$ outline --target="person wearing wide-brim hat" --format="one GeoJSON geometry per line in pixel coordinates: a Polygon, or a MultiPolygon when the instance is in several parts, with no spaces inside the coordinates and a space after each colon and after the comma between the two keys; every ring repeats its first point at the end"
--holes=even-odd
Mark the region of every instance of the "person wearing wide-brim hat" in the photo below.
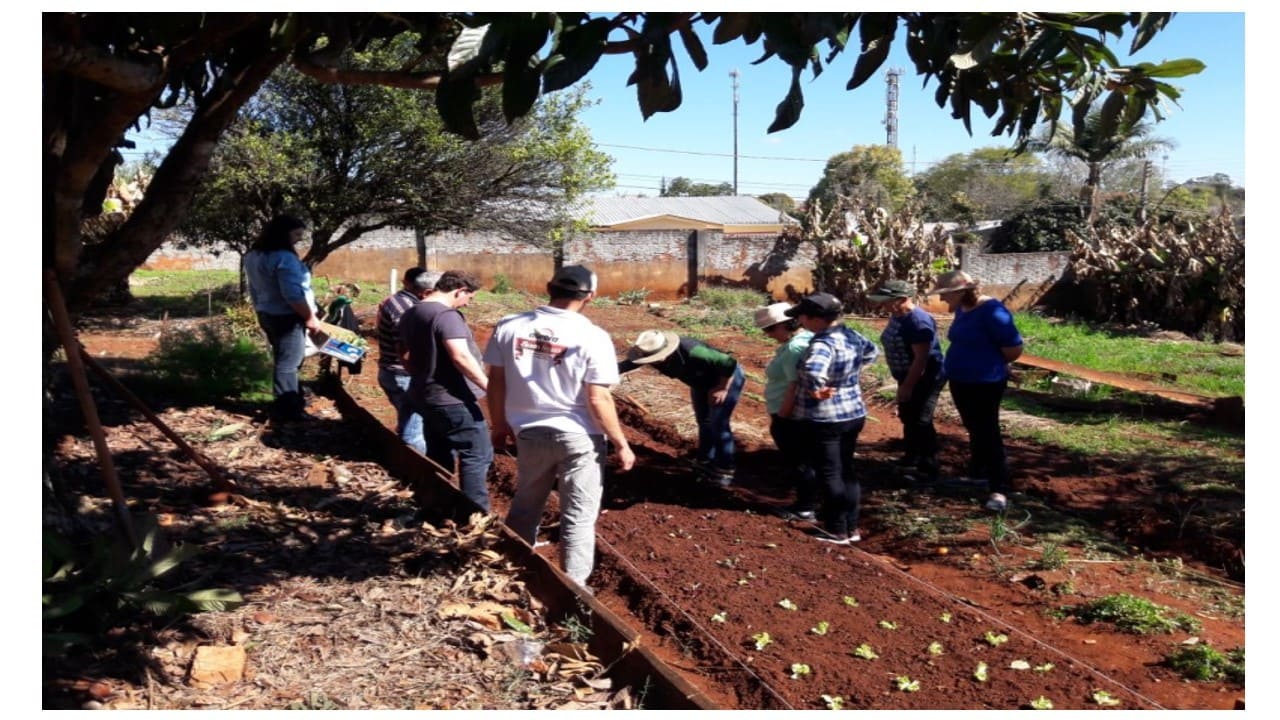
{"type": "Polygon", "coordinates": [[[934,481],[938,478],[937,436],[934,424],[934,414],[938,398],[946,381],[942,369],[943,356],[934,318],[914,303],[915,288],[903,280],[889,280],[874,287],[867,296],[868,301],[884,306],[891,316],[880,337],[887,364],[898,385],[896,396],[898,415],[903,425],[905,453],[899,464],[913,479],[934,481]]]}
{"type": "Polygon", "coordinates": [[[994,512],[1006,511],[1011,487],[999,418],[1000,404],[1009,378],[1009,364],[1022,355],[1023,340],[1014,322],[1012,314],[998,299],[982,294],[978,281],[960,269],[939,276],[930,294],[938,294],[955,315],[948,333],[950,344],[942,363],[950,386],[953,401],[970,437],[969,478],[986,478],[989,495],[984,507],[994,512]]]}
{"type": "Polygon", "coordinates": [[[690,388],[691,400],[698,426],[698,447],[695,463],[701,475],[723,487],[733,483],[735,468],[735,447],[731,426],[731,417],[740,397],[745,378],[742,369],[732,356],[699,340],[680,336],[675,332],[656,330],[643,331],[618,365],[619,373],[627,373],[644,366],[651,366],[665,376],[680,380],[690,388]]]}
{"type": "Polygon", "coordinates": [[[782,512],[785,517],[807,520],[815,519],[818,502],[818,493],[801,423],[791,417],[795,404],[800,362],[814,334],[800,327],[799,321],[785,314],[791,307],[790,303],[780,302],[756,309],[753,322],[765,335],[779,343],[774,355],[765,369],[764,394],[766,409],[770,416],[770,434],[783,458],[785,467],[796,469],[796,500],[782,512]]]}
{"type": "Polygon", "coordinates": [[[815,333],[800,364],[796,405],[791,417],[799,421],[812,449],[811,456],[818,484],[826,492],[821,513],[828,536],[817,539],[842,545],[849,545],[861,539],[858,523],[861,495],[860,483],[853,463],[858,435],[865,424],[867,414],[860,387],[860,370],[875,360],[879,352],[875,344],[842,323],[843,304],[829,293],[816,293],[805,297],[784,314],[798,319],[802,327],[815,333]]]}

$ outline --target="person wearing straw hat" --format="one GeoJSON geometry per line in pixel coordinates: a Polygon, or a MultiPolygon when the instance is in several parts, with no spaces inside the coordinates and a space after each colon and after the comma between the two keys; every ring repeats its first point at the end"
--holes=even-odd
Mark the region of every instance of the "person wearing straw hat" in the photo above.
{"type": "Polygon", "coordinates": [[[690,388],[691,399],[698,428],[698,446],[695,464],[702,477],[721,486],[732,485],[735,471],[735,447],[731,426],[731,417],[740,397],[745,375],[735,358],[701,341],[656,329],[642,332],[617,367],[624,374],[648,365],[668,377],[679,380],[690,388]]]}
{"type": "Polygon", "coordinates": [[[530,311],[505,317],[497,325],[483,355],[489,366],[488,403],[493,446],[501,448],[514,436],[517,448],[518,483],[505,523],[529,544],[534,546],[546,501],[554,488],[559,493],[561,514],[559,548],[563,569],[570,578],[584,587],[594,564],[596,523],[603,494],[604,464],[610,443],[617,451],[622,472],[631,469],[636,461],[618,419],[611,389],[619,380],[613,344],[608,333],[580,313],[596,295],[597,275],[582,265],[567,265],[556,271],[547,285],[549,303],[530,311]]]}
{"type": "Polygon", "coordinates": [[[817,540],[848,546],[861,540],[858,524],[861,488],[853,463],[857,439],[866,421],[866,408],[862,399],[859,378],[861,369],[875,360],[879,353],[875,344],[842,323],[843,304],[828,292],[805,296],[796,306],[785,311],[785,316],[798,318],[802,327],[815,334],[801,362],[796,406],[792,416],[798,420],[809,441],[816,479],[825,492],[822,513],[827,537],[818,536],[817,540]]]}
{"type": "Polygon", "coordinates": [[[946,379],[942,371],[943,356],[934,318],[914,303],[915,288],[905,281],[889,280],[874,288],[867,296],[869,301],[884,306],[890,314],[890,319],[880,337],[887,365],[897,384],[896,400],[899,418],[903,425],[905,454],[898,464],[908,473],[908,477],[932,482],[938,479],[937,435],[933,420],[936,404],[946,379]]]}
{"type": "Polygon", "coordinates": [[[948,333],[950,344],[944,358],[943,369],[950,384],[951,396],[969,436],[968,478],[986,478],[989,496],[984,507],[993,512],[1005,512],[1011,487],[999,418],[1000,406],[1009,376],[1009,365],[1023,354],[1023,340],[1014,322],[1012,314],[998,299],[982,294],[978,281],[960,269],[942,274],[929,294],[938,294],[955,315],[948,333]]]}
{"type": "Polygon", "coordinates": [[[770,417],[770,433],[787,466],[797,468],[796,501],[782,511],[783,516],[790,519],[813,520],[816,516],[818,493],[808,456],[805,451],[806,443],[800,423],[791,417],[795,404],[800,362],[814,334],[800,327],[799,321],[784,314],[792,304],[780,302],[757,309],[754,316],[754,325],[779,345],[765,370],[764,394],[766,409],[770,417]]]}

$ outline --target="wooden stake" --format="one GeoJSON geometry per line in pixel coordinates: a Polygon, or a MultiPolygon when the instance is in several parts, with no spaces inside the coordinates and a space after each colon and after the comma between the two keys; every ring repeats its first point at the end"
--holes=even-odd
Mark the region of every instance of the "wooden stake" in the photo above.
{"type": "Polygon", "coordinates": [[[46,302],[61,344],[66,351],[67,363],[75,393],[79,401],[89,434],[93,440],[104,483],[112,501],[119,525],[132,547],[137,547],[137,538],[99,416],[90,391],[78,342],[56,276],[51,268],[45,268],[43,276],[46,302]]]}

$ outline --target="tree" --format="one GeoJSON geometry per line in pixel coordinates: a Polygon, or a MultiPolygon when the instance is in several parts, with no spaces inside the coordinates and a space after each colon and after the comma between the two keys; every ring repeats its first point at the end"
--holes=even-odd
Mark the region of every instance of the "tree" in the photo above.
{"type": "Polygon", "coordinates": [[[1048,177],[1039,158],[1030,153],[1016,154],[1005,148],[987,147],[948,156],[914,178],[925,216],[932,220],[970,222],[986,219],[999,219],[1035,201],[1042,193],[1048,181],[1048,177]]]}
{"type": "Polygon", "coordinates": [[[827,161],[822,177],[810,191],[808,201],[811,206],[815,201],[828,208],[833,207],[840,198],[853,199],[860,204],[884,207],[890,210],[900,209],[916,193],[911,181],[904,173],[901,151],[896,148],[885,145],[854,146],[850,151],[836,154],[827,161]]]}
{"type": "MultiPolygon", "coordinates": [[[[311,266],[367,233],[387,226],[410,227],[428,233],[448,229],[495,231],[536,245],[546,245],[571,191],[578,194],[611,186],[610,158],[593,147],[589,134],[576,118],[586,102],[583,88],[543,98],[529,115],[508,124],[503,120],[499,94],[490,91],[476,104],[486,136],[473,142],[446,131],[429,96],[408,90],[378,86],[317,85],[290,68],[280,68],[246,109],[246,119],[217,153],[207,190],[199,192],[183,231],[196,238],[225,240],[238,248],[249,240],[261,222],[283,208],[310,220],[313,239],[303,261],[311,266]]],[[[411,45],[396,43],[351,62],[356,67],[410,61],[411,45]]]]}
{"type": "Polygon", "coordinates": [[[795,212],[796,208],[795,200],[789,195],[784,193],[767,193],[757,196],[757,199],[783,213],[791,214],[795,212]]]}
{"type": "Polygon", "coordinates": [[[1064,126],[1051,126],[1028,145],[1031,149],[1084,163],[1089,171],[1080,196],[1087,207],[1087,220],[1090,224],[1095,220],[1099,202],[1098,196],[1102,183],[1103,171],[1108,165],[1118,161],[1145,157],[1156,151],[1173,148],[1176,143],[1167,139],[1151,137],[1153,127],[1150,123],[1138,122],[1126,125],[1117,123],[1114,118],[1109,118],[1105,107],[1088,111],[1084,124],[1071,128],[1064,126]]]}
{"type": "Polygon", "coordinates": [[[42,15],[43,153],[45,269],[53,270],[74,313],[130,273],[176,229],[211,161],[215,145],[243,107],[278,66],[286,63],[319,82],[349,85],[382,85],[431,90],[446,127],[474,139],[481,133],[473,112],[482,86],[502,84],[502,110],[508,121],[528,114],[538,96],[578,83],[605,53],[632,53],[637,67],[631,77],[643,116],[677,109],[682,100],[672,35],[678,35],[697,69],[707,67],[707,52],[692,29],[695,22],[712,25],[714,43],[763,43],[764,59],[776,57],[791,67],[791,82],[769,130],[786,129],[799,119],[803,105],[800,77],[806,68],[816,74],[833,61],[855,36],[859,53],[848,86],[856,89],[877,73],[901,27],[917,74],[937,83],[936,100],[971,131],[973,107],[995,119],[992,135],[1008,134],[1025,143],[1041,118],[1057,119],[1068,99],[1079,109],[1104,95],[1118,122],[1131,126],[1150,112],[1160,119],[1165,99],[1176,101],[1178,93],[1162,79],[1197,72],[1204,66],[1194,59],[1123,66],[1103,41],[1133,31],[1130,52],[1141,48],[1173,18],[1172,13],[620,13],[594,17],[584,13],[60,13],[42,15]],[[98,213],[128,131],[153,111],[188,100],[194,109],[182,133],[159,164],[149,192],[119,230],[97,243],[86,246],[79,231],[82,218],[98,213]],[[410,31],[417,34],[418,59],[407,65],[371,69],[342,66],[347,49],[363,50],[410,31]],[[452,48],[447,66],[432,63],[443,48],[452,48]]]}
{"type": "Polygon", "coordinates": [[[659,193],[659,197],[694,197],[717,196],[729,196],[734,195],[733,185],[725,181],[715,185],[695,182],[682,176],[677,176],[669,182],[663,181],[659,193]]]}

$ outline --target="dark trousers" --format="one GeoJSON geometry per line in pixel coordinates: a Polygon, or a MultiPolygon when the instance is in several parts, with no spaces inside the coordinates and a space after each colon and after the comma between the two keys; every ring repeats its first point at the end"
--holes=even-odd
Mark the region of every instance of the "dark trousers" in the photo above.
{"type": "Polygon", "coordinates": [[[454,470],[456,454],[459,483],[462,493],[486,513],[490,510],[486,478],[494,456],[488,427],[478,404],[473,402],[438,406],[428,406],[414,398],[411,406],[423,417],[428,457],[449,471],[454,470]]]}
{"type": "Polygon", "coordinates": [[[1008,469],[999,418],[1000,405],[1008,381],[992,383],[963,383],[952,380],[950,384],[952,398],[969,436],[970,457],[967,470],[970,477],[985,477],[988,482],[988,492],[1005,494],[1011,489],[1008,478],[1008,469]]]}
{"type": "Polygon", "coordinates": [[[770,433],[788,468],[794,468],[796,475],[796,499],[794,505],[797,510],[812,510],[818,507],[819,492],[809,455],[805,429],[801,421],[771,414],[770,433]]]}
{"type": "Polygon", "coordinates": [[[297,417],[303,413],[306,402],[299,389],[299,370],[305,358],[305,329],[302,319],[296,314],[280,315],[258,312],[257,316],[260,325],[266,334],[272,351],[274,365],[273,376],[273,393],[275,398],[271,414],[281,418],[297,417]]]}
{"type": "Polygon", "coordinates": [[[902,423],[907,458],[914,460],[915,467],[931,477],[936,477],[938,469],[937,453],[938,449],[937,434],[934,424],[935,409],[942,389],[946,381],[935,373],[926,372],[925,376],[917,383],[907,401],[898,404],[898,416],[902,423]]]}
{"type": "Polygon", "coordinates": [[[824,490],[823,520],[828,532],[838,537],[857,531],[860,506],[860,485],[853,462],[857,439],[865,424],[865,417],[853,420],[827,423],[807,421],[803,422],[803,429],[810,439],[812,451],[811,456],[818,485],[824,490]]]}

